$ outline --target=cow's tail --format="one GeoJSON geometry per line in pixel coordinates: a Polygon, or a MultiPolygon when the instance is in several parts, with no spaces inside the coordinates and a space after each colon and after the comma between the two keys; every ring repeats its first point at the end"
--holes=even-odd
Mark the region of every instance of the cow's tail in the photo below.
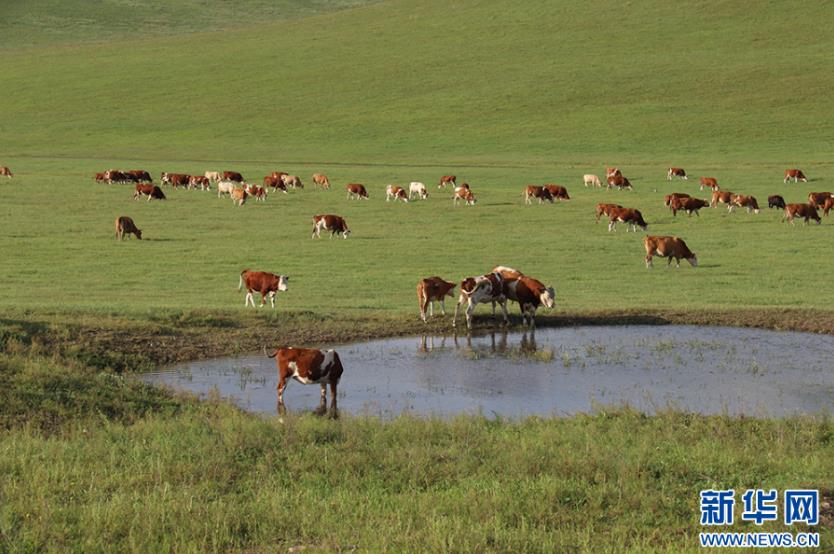
{"type": "Polygon", "coordinates": [[[249,271],[250,270],[246,269],[241,272],[239,280],[239,284],[238,291],[240,291],[243,289],[244,283],[243,275],[249,271]]]}

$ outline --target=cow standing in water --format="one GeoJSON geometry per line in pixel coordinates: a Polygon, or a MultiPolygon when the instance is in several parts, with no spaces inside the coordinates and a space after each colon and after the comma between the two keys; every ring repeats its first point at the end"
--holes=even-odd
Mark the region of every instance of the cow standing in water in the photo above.
{"type": "Polygon", "coordinates": [[[541,282],[512,268],[504,266],[495,266],[492,271],[502,277],[504,281],[504,292],[508,300],[516,301],[519,305],[522,317],[522,325],[528,325],[535,328],[535,315],[538,308],[543,305],[547,309],[553,308],[555,304],[555,291],[553,287],[546,286],[541,282]]]}
{"type": "Polygon", "coordinates": [[[278,348],[268,357],[276,359],[278,375],[277,395],[279,412],[283,414],[285,410],[283,395],[290,377],[303,384],[319,384],[321,388],[321,400],[318,412],[323,413],[326,409],[326,391],[329,384],[331,395],[331,403],[330,407],[331,415],[337,416],[337,387],[344,370],[338,353],[334,350],[324,350],[288,347],[290,348],[278,348]]]}

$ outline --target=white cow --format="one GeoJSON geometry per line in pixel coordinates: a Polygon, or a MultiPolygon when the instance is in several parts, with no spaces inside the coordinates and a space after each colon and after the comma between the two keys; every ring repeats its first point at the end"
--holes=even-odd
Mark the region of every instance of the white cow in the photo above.
{"type": "Polygon", "coordinates": [[[214,182],[215,183],[220,181],[221,179],[220,173],[217,171],[205,171],[204,175],[210,182],[214,182]]]}
{"type": "Polygon", "coordinates": [[[222,197],[225,193],[231,195],[233,191],[234,191],[236,187],[236,183],[229,181],[218,181],[217,188],[218,198],[222,197]]]}
{"type": "Polygon", "coordinates": [[[411,182],[409,188],[409,199],[413,198],[416,193],[421,199],[427,199],[428,195],[425,185],[421,182],[411,182]]]}
{"type": "Polygon", "coordinates": [[[460,293],[453,320],[453,326],[456,326],[459,309],[463,302],[467,303],[466,314],[467,327],[471,329],[472,314],[476,305],[480,303],[492,303],[493,311],[493,317],[495,317],[495,304],[498,303],[502,308],[504,323],[509,324],[506,305],[507,301],[504,289],[504,280],[500,274],[495,273],[467,278],[460,283],[460,293]]]}
{"type": "Polygon", "coordinates": [[[583,177],[583,182],[585,187],[590,187],[588,186],[594,187],[601,188],[601,182],[598,176],[591,174],[585,174],[583,177]]]}

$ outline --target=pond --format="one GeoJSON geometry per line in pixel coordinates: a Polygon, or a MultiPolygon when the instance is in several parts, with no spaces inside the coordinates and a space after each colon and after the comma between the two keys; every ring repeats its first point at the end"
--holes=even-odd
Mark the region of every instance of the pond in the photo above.
{"type": "MultiPolygon", "coordinates": [[[[544,328],[531,332],[493,333],[475,336],[439,336],[388,339],[336,346],[346,370],[339,387],[339,407],[342,412],[388,417],[403,413],[449,416],[461,413],[482,413],[489,417],[562,416],[625,404],[648,414],[669,408],[706,414],[723,413],[765,417],[827,412],[834,401],[834,336],[723,327],[669,326],[599,326],[564,328],[544,328]]],[[[204,396],[214,390],[240,407],[255,412],[276,413],[277,370],[273,359],[258,355],[193,362],[142,375],[141,380],[204,396]]],[[[290,381],[284,396],[290,411],[311,410],[319,405],[319,387],[290,381]]]]}

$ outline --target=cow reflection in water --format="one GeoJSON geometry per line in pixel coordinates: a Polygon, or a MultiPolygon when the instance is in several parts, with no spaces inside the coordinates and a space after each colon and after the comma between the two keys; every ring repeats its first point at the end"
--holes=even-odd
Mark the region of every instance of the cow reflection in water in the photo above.
{"type": "MultiPolygon", "coordinates": [[[[452,335],[454,349],[466,357],[470,357],[474,355],[487,355],[501,357],[517,357],[519,354],[524,357],[536,354],[538,350],[534,328],[522,333],[518,345],[510,345],[508,340],[509,334],[505,331],[494,332],[489,333],[489,347],[477,342],[478,336],[474,337],[476,340],[473,344],[473,337],[470,333],[460,337],[456,334],[452,335]]],[[[441,351],[446,348],[446,341],[448,337],[444,336],[438,337],[422,335],[418,348],[419,353],[429,353],[436,350],[441,351]]]]}

